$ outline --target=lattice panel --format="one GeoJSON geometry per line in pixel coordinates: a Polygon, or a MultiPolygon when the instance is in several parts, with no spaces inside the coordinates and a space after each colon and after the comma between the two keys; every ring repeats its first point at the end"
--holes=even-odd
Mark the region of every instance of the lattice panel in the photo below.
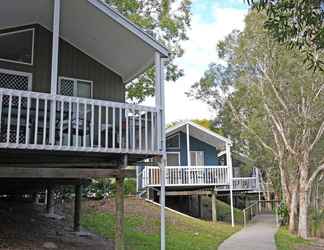
{"type": "MultiPolygon", "coordinates": [[[[29,77],[28,76],[13,74],[15,73],[10,73],[0,72],[0,88],[5,88],[21,90],[28,90],[29,81],[29,77]]],[[[4,96],[3,99],[3,103],[4,105],[8,105],[9,103],[9,98],[8,96],[4,96]]],[[[17,106],[18,104],[18,97],[14,97],[13,99],[12,97],[12,105],[17,106]]]]}
{"type": "MultiPolygon", "coordinates": [[[[19,142],[17,143],[25,143],[26,138],[25,133],[25,128],[23,127],[22,126],[19,132],[19,142]]],[[[16,143],[16,139],[17,131],[15,128],[10,131],[9,139],[9,143],[16,143]]],[[[3,130],[0,134],[0,142],[4,143],[7,142],[7,130],[3,130]]]]}
{"type": "Polygon", "coordinates": [[[28,90],[29,77],[27,76],[13,74],[0,72],[0,88],[5,88],[21,90],[28,90]]]}
{"type": "Polygon", "coordinates": [[[61,79],[60,82],[60,94],[66,96],[73,96],[74,90],[74,82],[73,80],[65,79],[61,79]]]}

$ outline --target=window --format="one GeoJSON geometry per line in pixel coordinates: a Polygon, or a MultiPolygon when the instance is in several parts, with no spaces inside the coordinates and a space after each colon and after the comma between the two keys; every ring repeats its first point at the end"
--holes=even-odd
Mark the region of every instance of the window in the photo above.
{"type": "Polygon", "coordinates": [[[17,31],[4,33],[0,34],[0,60],[5,61],[24,64],[33,65],[33,61],[34,39],[34,29],[28,29],[24,30],[17,31]]]}
{"type": "Polygon", "coordinates": [[[191,164],[193,166],[204,166],[204,152],[202,151],[192,151],[190,152],[191,164]]]}
{"type": "Polygon", "coordinates": [[[180,166],[180,152],[167,152],[167,166],[180,166]]]}
{"type": "Polygon", "coordinates": [[[92,98],[92,85],[93,85],[92,81],[77,79],[72,78],[60,77],[59,80],[58,88],[58,93],[62,95],[69,96],[81,97],[86,98],[92,98]]]}
{"type": "Polygon", "coordinates": [[[180,138],[179,134],[177,134],[172,136],[168,138],[167,137],[166,146],[169,149],[179,149],[180,147],[180,138]]]}

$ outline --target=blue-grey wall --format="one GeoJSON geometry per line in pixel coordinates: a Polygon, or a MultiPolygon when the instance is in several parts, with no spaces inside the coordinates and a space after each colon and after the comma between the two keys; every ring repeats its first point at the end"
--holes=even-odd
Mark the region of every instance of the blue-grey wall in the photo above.
{"type": "MultiPolygon", "coordinates": [[[[204,153],[204,161],[206,166],[217,165],[218,165],[218,162],[217,155],[219,151],[216,150],[216,148],[204,142],[190,136],[190,151],[203,151],[204,153]]],[[[181,156],[180,155],[181,161],[181,165],[186,166],[187,164],[187,147],[186,134],[181,132],[180,133],[180,149],[174,149],[166,148],[167,152],[180,152],[181,156]]]]}

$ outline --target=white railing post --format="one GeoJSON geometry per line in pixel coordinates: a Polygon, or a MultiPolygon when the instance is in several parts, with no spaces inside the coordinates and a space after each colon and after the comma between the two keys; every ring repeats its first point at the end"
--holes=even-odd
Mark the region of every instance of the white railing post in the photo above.
{"type": "Polygon", "coordinates": [[[156,73],[155,84],[155,89],[156,107],[158,111],[157,116],[157,134],[158,144],[157,142],[158,149],[161,153],[162,157],[160,163],[160,179],[161,187],[160,194],[161,216],[160,214],[161,223],[161,227],[160,244],[161,250],[165,250],[165,176],[166,156],[165,133],[165,115],[164,111],[165,107],[164,98],[164,61],[158,52],[155,52],[155,58],[154,56],[156,73]]]}
{"type": "Polygon", "coordinates": [[[230,190],[230,194],[231,212],[231,220],[232,226],[233,228],[235,224],[234,219],[233,194],[233,174],[232,167],[231,150],[231,145],[228,143],[226,143],[226,161],[229,173],[228,172],[229,176],[230,183],[229,184],[230,190]]]}
{"type": "Polygon", "coordinates": [[[187,152],[187,166],[190,167],[191,165],[190,149],[190,126],[187,122],[186,127],[186,136],[187,152]]]}
{"type": "Polygon", "coordinates": [[[59,0],[54,0],[53,22],[52,44],[52,52],[51,73],[51,94],[53,98],[51,106],[50,119],[50,136],[51,144],[54,145],[55,143],[55,121],[56,103],[54,97],[57,93],[58,68],[58,64],[59,44],[59,37],[60,17],[60,13],[61,1],[59,0]]]}

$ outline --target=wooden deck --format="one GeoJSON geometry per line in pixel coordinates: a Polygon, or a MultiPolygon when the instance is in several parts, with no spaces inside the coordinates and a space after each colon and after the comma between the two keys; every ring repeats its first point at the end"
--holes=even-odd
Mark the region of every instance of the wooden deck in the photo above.
{"type": "MultiPolygon", "coordinates": [[[[197,188],[216,187],[223,191],[229,190],[232,181],[232,191],[257,191],[261,190],[261,184],[258,177],[239,177],[231,178],[229,167],[225,166],[171,166],[166,167],[165,184],[167,188],[171,188],[179,190],[181,189],[186,190],[192,188],[197,188]]],[[[159,167],[147,166],[137,173],[139,184],[139,188],[154,187],[160,187],[160,171],[159,167]]]]}
{"type": "Polygon", "coordinates": [[[58,95],[55,96],[45,93],[0,88],[0,148],[57,151],[82,152],[152,155],[160,154],[160,134],[158,123],[160,114],[156,108],[130,104],[75,97],[58,95]]]}

